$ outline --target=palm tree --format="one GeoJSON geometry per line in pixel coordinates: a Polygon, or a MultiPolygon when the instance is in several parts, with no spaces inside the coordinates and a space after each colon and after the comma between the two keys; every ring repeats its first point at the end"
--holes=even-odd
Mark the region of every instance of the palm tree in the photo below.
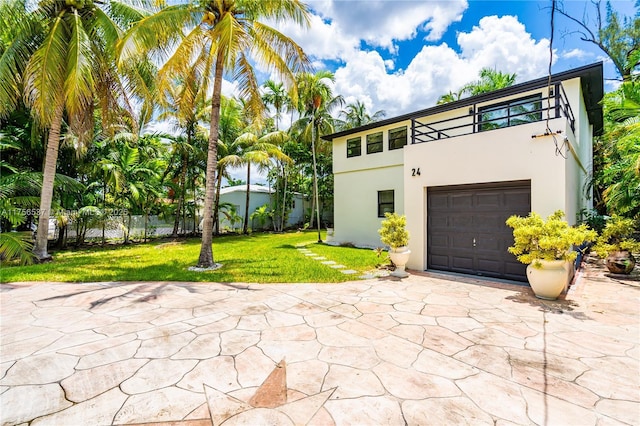
{"type": "Polygon", "coordinates": [[[242,163],[247,165],[246,191],[245,210],[243,229],[243,233],[247,235],[249,217],[251,165],[256,165],[261,172],[272,165],[271,160],[274,159],[281,162],[291,161],[289,157],[280,150],[279,145],[289,137],[285,132],[279,131],[268,133],[260,137],[257,136],[256,131],[249,130],[238,137],[238,141],[243,148],[241,156],[242,163]]]}
{"type": "Polygon", "coordinates": [[[242,109],[241,103],[234,99],[221,96],[221,105],[219,131],[217,172],[216,187],[216,195],[214,209],[214,232],[219,233],[220,192],[223,177],[229,178],[228,169],[239,166],[243,164],[242,153],[243,147],[238,139],[245,124],[243,120],[242,109]]]}
{"type": "Polygon", "coordinates": [[[263,85],[265,92],[262,97],[263,102],[267,105],[273,106],[275,110],[275,124],[276,130],[279,130],[279,123],[282,116],[282,112],[289,102],[289,98],[283,86],[283,83],[277,83],[272,80],[267,80],[263,85]]]}
{"type": "Polygon", "coordinates": [[[460,100],[466,95],[473,96],[494,91],[500,89],[511,86],[515,83],[517,76],[515,73],[511,74],[505,73],[489,68],[482,68],[479,74],[481,78],[474,82],[468,83],[456,92],[449,91],[448,93],[439,97],[437,101],[437,105],[444,104],[460,100]]]}
{"type": "Polygon", "coordinates": [[[511,86],[516,82],[516,73],[511,74],[505,73],[489,68],[483,68],[480,72],[480,79],[466,85],[461,89],[461,93],[473,96],[494,91],[500,89],[511,86]]]}
{"type": "Polygon", "coordinates": [[[254,118],[258,120],[264,108],[250,58],[273,69],[285,83],[293,88],[295,97],[294,73],[305,70],[309,62],[301,48],[292,39],[259,21],[264,19],[276,22],[291,20],[300,25],[309,25],[309,14],[306,6],[298,0],[278,0],[266,1],[244,0],[205,0],[166,7],[154,15],[140,21],[130,29],[119,45],[121,60],[152,50],[163,52],[170,46],[176,46],[175,51],[160,70],[158,86],[160,90],[174,77],[187,75],[191,67],[198,66],[206,77],[204,88],[208,88],[209,76],[213,75],[213,88],[207,160],[203,231],[198,267],[214,267],[212,243],[215,174],[217,166],[217,146],[218,142],[222,81],[225,72],[233,74],[240,87],[240,96],[246,100],[254,118]]]}
{"type": "Polygon", "coordinates": [[[346,106],[345,109],[340,112],[340,116],[344,116],[344,121],[341,127],[345,130],[358,127],[378,121],[384,118],[386,115],[385,111],[381,110],[377,111],[371,116],[368,112],[365,104],[358,100],[354,103],[351,103],[346,106]]]}
{"type": "MultiPolygon", "coordinates": [[[[292,128],[299,130],[303,138],[311,142],[313,169],[313,201],[315,205],[318,236],[318,241],[322,242],[320,231],[320,215],[318,189],[316,151],[319,141],[319,133],[327,134],[333,132],[334,128],[333,124],[334,120],[330,113],[333,108],[342,105],[344,99],[340,96],[334,96],[330,84],[335,81],[334,73],[327,71],[320,71],[314,74],[304,73],[298,74],[299,107],[301,118],[292,128]]],[[[313,216],[310,223],[313,224],[313,216]]]]}
{"type": "Polygon", "coordinates": [[[93,128],[94,99],[98,98],[105,117],[123,116],[117,106],[123,90],[112,90],[120,84],[120,79],[116,74],[114,48],[121,32],[119,24],[127,25],[141,16],[139,11],[120,2],[69,1],[41,0],[33,11],[26,0],[10,0],[3,4],[3,13],[8,12],[9,18],[5,17],[16,28],[12,42],[3,48],[0,60],[0,117],[5,116],[15,109],[21,97],[37,123],[48,131],[39,213],[39,224],[33,253],[40,261],[50,258],[47,249],[48,228],[60,138],[64,115],[71,131],[82,141],[90,141],[93,128]],[[115,11],[120,14],[119,19],[111,19],[115,11]]]}
{"type": "Polygon", "coordinates": [[[461,99],[463,94],[461,89],[460,91],[454,92],[450,91],[446,94],[439,97],[436,103],[438,105],[449,103],[457,101],[461,99]]]}
{"type": "Polygon", "coordinates": [[[186,179],[190,161],[194,148],[194,140],[197,136],[199,123],[206,120],[210,105],[206,102],[202,86],[202,77],[195,66],[187,75],[180,79],[175,79],[161,96],[162,104],[165,109],[157,118],[161,120],[171,118],[176,121],[179,129],[183,130],[185,137],[171,138],[173,150],[172,158],[179,159],[178,186],[178,202],[175,212],[172,236],[177,236],[180,218],[186,203],[186,179]]]}

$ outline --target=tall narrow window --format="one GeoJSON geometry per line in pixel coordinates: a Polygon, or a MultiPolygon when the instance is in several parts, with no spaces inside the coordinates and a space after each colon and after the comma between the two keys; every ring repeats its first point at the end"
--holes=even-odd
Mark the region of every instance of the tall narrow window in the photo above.
{"type": "Polygon", "coordinates": [[[377,133],[367,135],[367,154],[377,153],[383,151],[383,135],[382,131],[377,133]]]}
{"type": "Polygon", "coordinates": [[[389,150],[393,150],[402,148],[403,146],[407,144],[407,126],[389,130],[388,134],[389,144],[389,150]]]}
{"type": "Polygon", "coordinates": [[[360,156],[361,154],[361,139],[362,138],[358,137],[356,138],[348,139],[347,142],[347,158],[351,157],[360,156]]]}
{"type": "Polygon", "coordinates": [[[394,213],[394,190],[385,190],[383,191],[378,191],[378,217],[384,217],[385,213],[389,212],[390,213],[394,213]]]}
{"type": "Polygon", "coordinates": [[[479,120],[480,118],[479,130],[483,131],[513,126],[539,121],[542,119],[542,108],[541,95],[539,94],[534,96],[523,98],[485,107],[479,108],[479,120]]]}

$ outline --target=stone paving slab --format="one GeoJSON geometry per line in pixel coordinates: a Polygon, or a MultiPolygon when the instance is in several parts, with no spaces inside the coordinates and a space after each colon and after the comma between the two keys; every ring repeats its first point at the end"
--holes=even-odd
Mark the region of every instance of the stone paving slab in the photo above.
{"type": "Polygon", "coordinates": [[[414,272],[406,279],[384,277],[339,284],[145,283],[16,283],[0,285],[0,421],[4,425],[142,424],[196,426],[216,424],[401,425],[433,424],[438,425],[640,425],[640,273],[627,277],[608,276],[597,265],[588,265],[561,301],[541,301],[526,287],[467,278],[414,272]],[[251,406],[252,396],[283,358],[286,402],[271,408],[251,406]]]}

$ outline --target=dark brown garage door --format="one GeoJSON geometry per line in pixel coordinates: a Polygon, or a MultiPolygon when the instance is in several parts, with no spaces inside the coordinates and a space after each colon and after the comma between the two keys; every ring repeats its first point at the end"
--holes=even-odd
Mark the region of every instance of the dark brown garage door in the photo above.
{"type": "Polygon", "coordinates": [[[514,256],[507,252],[507,248],[513,243],[512,230],[504,224],[506,219],[513,214],[526,215],[531,211],[530,181],[488,184],[439,187],[428,188],[427,203],[427,260],[429,269],[440,270],[507,279],[522,281],[526,281],[525,265],[518,262],[514,256]]]}

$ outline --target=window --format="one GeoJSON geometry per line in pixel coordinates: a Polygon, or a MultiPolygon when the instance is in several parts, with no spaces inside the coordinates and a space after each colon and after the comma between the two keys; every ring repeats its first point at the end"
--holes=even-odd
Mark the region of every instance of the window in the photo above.
{"type": "Polygon", "coordinates": [[[539,121],[542,119],[542,110],[541,95],[537,95],[531,97],[523,98],[495,105],[479,108],[479,121],[480,119],[479,131],[483,131],[513,126],[539,121]]]}
{"type": "Polygon", "coordinates": [[[389,144],[389,150],[393,150],[402,148],[403,146],[407,144],[407,130],[406,126],[398,128],[389,130],[388,134],[389,144]]]}
{"type": "Polygon", "coordinates": [[[383,132],[379,132],[373,134],[367,135],[367,154],[377,153],[383,151],[383,132]]]}
{"type": "Polygon", "coordinates": [[[358,137],[356,138],[348,139],[347,142],[347,158],[351,157],[360,156],[361,154],[361,139],[362,138],[358,137]]]}
{"type": "Polygon", "coordinates": [[[385,190],[383,191],[378,191],[378,217],[384,217],[385,213],[389,212],[390,213],[394,213],[394,190],[385,190]]]}

